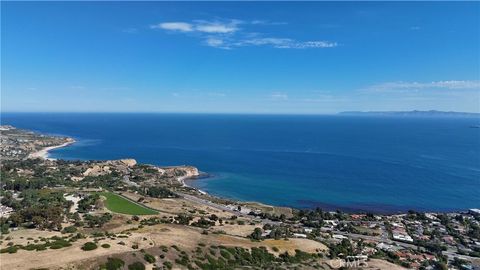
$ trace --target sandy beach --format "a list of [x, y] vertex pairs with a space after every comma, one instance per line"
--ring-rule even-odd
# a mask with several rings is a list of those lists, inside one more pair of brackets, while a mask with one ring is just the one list
[[61, 148], [69, 145], [75, 143], [75, 140], [69, 138], [68, 141], [60, 145], [46, 147], [36, 152], [31, 153], [28, 157], [29, 158], [34, 158], [49, 159], [53, 160], [53, 159], [48, 157], [50, 151], [54, 149]]

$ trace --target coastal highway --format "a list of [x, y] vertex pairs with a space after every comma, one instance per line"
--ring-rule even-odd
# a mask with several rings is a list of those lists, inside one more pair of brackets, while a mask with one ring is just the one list
[[225, 206], [218, 204], [212, 202], [204, 199], [199, 198], [195, 196], [186, 194], [185, 193], [175, 192], [179, 195], [185, 199], [192, 202], [209, 206], [210, 207], [214, 208], [221, 211], [225, 211], [235, 215], [239, 215], [240, 213], [237, 212], [230, 209]]
[[212, 202], [208, 200], [202, 199], [192, 195], [190, 195], [183, 193], [177, 192], [177, 194], [184, 198], [186, 200], [196, 203], [202, 204], [213, 208], [218, 210], [227, 212], [232, 214], [233, 215], [245, 217], [247, 216], [253, 219], [261, 221], [262, 224], [266, 224], [277, 225], [281, 224], [281, 222], [273, 221], [266, 219], [262, 219], [235, 211], [223, 205]]

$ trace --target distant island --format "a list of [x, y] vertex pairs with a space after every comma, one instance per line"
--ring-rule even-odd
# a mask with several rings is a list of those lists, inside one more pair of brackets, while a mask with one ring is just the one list
[[368, 111], [364, 112], [360, 111], [350, 111], [340, 112], [339, 115], [358, 116], [403, 116], [401, 117], [409, 116], [432, 117], [476, 117], [476, 118], [480, 117], [480, 113], [459, 112], [449, 111], [440, 111], [434, 110], [424, 111], [414, 110], [412, 111]]

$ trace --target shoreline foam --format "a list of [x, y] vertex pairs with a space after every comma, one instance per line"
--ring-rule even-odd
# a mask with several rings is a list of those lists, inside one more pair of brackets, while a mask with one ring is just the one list
[[207, 178], [209, 177], [207, 173], [201, 172], [199, 172], [199, 174], [195, 176], [183, 176], [177, 177], [177, 181], [178, 181], [183, 185], [181, 186], [191, 188], [197, 191], [203, 195], [207, 195], [211, 196], [211, 194], [209, 194], [206, 192], [195, 187], [191, 186], [186, 183], [186, 180], [190, 180]]
[[69, 138], [68, 141], [60, 145], [46, 147], [38, 151], [29, 154], [28, 158], [39, 158], [49, 160], [57, 160], [54, 158], [49, 158], [49, 151], [60, 148], [65, 147], [72, 144], [76, 142], [74, 139]]

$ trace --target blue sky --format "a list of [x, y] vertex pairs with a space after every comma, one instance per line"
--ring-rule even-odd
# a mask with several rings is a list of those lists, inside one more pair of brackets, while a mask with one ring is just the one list
[[140, 2], [2, 2], [1, 57], [1, 111], [96, 111], [243, 113], [295, 113], [302, 114], [331, 113], [349, 110], [446, 110], [480, 112], [480, 2], [363, 2], [279, 2]]

